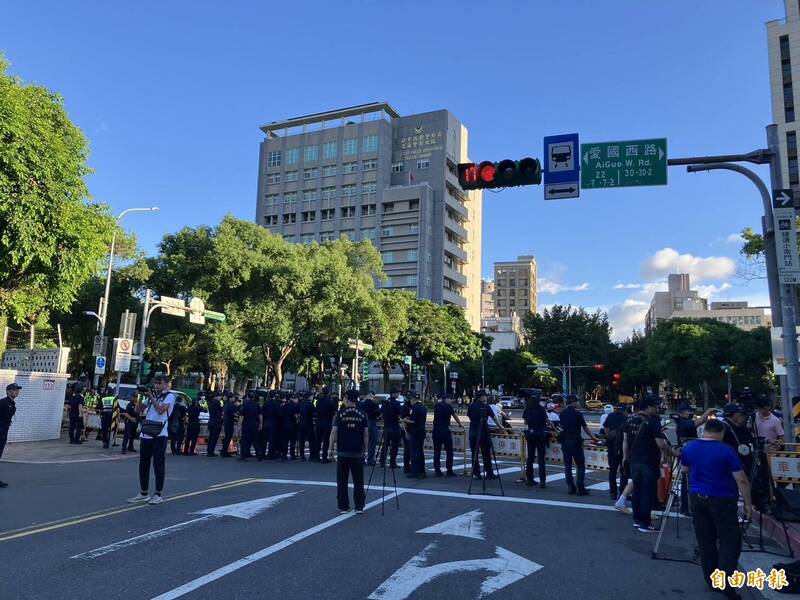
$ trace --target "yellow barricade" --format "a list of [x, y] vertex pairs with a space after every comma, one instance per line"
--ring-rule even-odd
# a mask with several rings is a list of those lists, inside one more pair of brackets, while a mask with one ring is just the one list
[[800, 444], [790, 444], [786, 443], [781, 451], [768, 451], [768, 456], [772, 478], [777, 483], [800, 483]]

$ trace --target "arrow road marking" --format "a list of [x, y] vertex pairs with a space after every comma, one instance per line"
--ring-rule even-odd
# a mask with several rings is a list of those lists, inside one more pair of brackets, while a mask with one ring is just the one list
[[191, 514], [199, 514], [203, 516], [140, 535], [69, 557], [75, 559], [92, 559], [144, 542], [164, 537], [187, 528], [195, 524], [227, 516], [248, 520], [256, 516], [265, 510], [290, 497], [294, 496], [298, 491], [229, 505], [212, 508], [196, 512]]
[[367, 600], [404, 600], [425, 584], [442, 575], [475, 571], [488, 571], [493, 574], [482, 582], [479, 599], [518, 581], [542, 568], [542, 566], [500, 547], [495, 547], [495, 557], [490, 559], [477, 559], [442, 563], [434, 565], [426, 565], [429, 554], [437, 546], [435, 542], [430, 544], [420, 553], [412, 558], [385, 581], [369, 596]]
[[417, 531], [416, 533], [438, 534], [443, 535], [458, 536], [468, 538], [484, 540], [484, 530], [481, 518], [482, 512], [478, 509]]

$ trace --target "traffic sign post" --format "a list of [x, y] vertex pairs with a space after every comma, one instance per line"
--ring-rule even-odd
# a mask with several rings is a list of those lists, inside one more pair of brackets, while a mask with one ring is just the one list
[[797, 235], [793, 194], [792, 189], [775, 189], [773, 193], [773, 213], [776, 249], [777, 253], [777, 264], [780, 282], [784, 284], [800, 284], [800, 263], [797, 250]]
[[199, 298], [192, 298], [189, 304], [190, 313], [189, 314], [189, 319], [191, 323], [203, 325], [205, 324], [205, 314], [204, 316], [205, 306], [203, 300]]
[[106, 364], [106, 358], [103, 356], [97, 356], [95, 359], [95, 366], [94, 373], [98, 375], [105, 374]]
[[581, 187], [585, 189], [590, 188], [606, 188], [667, 185], [667, 138], [655, 139], [581, 144], [582, 167], [581, 172]]
[[92, 356], [98, 357], [101, 356], [105, 356], [107, 352], [107, 337], [98, 335], [94, 336]]
[[130, 371], [131, 358], [133, 346], [133, 340], [126, 338], [115, 338], [114, 341], [113, 364], [113, 371], [120, 372], [126, 372]]
[[579, 156], [580, 147], [579, 142], [579, 134], [574, 134], [548, 136], [544, 138], [544, 154], [543, 187], [545, 200], [576, 198], [580, 196], [580, 176], [581, 164]]
[[157, 301], [161, 308], [162, 314], [166, 314], [183, 317], [186, 313], [186, 304], [182, 299], [163, 296]]

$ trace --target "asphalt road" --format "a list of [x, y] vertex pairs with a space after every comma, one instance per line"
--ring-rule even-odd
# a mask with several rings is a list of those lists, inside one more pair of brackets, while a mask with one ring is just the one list
[[[706, 590], [698, 566], [650, 559], [655, 536], [634, 531], [630, 518], [611, 509], [603, 472], [590, 474], [591, 497], [567, 496], [561, 468], [548, 468], [550, 482], [546, 491], [513, 483], [518, 474], [512, 461], [502, 464], [505, 497], [466, 494], [469, 480], [463, 477], [410, 480], [397, 471], [397, 501], [390, 471], [382, 507], [382, 469], [376, 469], [365, 515], [338, 514], [334, 491], [335, 465], [290, 462], [240, 463], [232, 459], [167, 456], [166, 502], [159, 506], [126, 505], [123, 500], [137, 492], [137, 460], [59, 465], [0, 464], [0, 474], [11, 486], [0, 491], [0, 599], [7, 600], [92, 597], [115, 598], [306, 598], [399, 600], [405, 598], [477, 598], [482, 596], [513, 599], [590, 597], [595, 599], [716, 598]], [[681, 539], [675, 539], [675, 519], [671, 519], [661, 550], [667, 555], [686, 556], [692, 537], [689, 520], [680, 519]], [[499, 492], [497, 482], [487, 482], [490, 492]], [[482, 491], [480, 482], [474, 483], [473, 492]]]

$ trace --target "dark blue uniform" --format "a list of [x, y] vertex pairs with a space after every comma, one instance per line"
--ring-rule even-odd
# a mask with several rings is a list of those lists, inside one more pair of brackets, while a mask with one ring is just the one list
[[543, 488], [546, 480], [545, 455], [545, 450], [547, 442], [547, 426], [548, 418], [545, 410], [535, 398], [524, 410], [523, 417], [526, 427], [527, 456], [526, 465], [526, 482], [529, 486], [534, 484], [533, 465], [534, 460], [538, 457], [539, 483]]
[[16, 407], [15, 400], [7, 396], [1, 399], [0, 400], [0, 457], [2, 457], [3, 451], [7, 441], [7, 434], [16, 411]]
[[383, 403], [382, 408], [382, 414], [384, 426], [384, 438], [381, 449], [380, 456], [380, 465], [385, 467], [386, 461], [387, 447], [391, 447], [390, 454], [390, 464], [391, 468], [397, 468], [397, 457], [400, 441], [400, 426], [399, 421], [401, 406], [397, 400], [390, 398]]
[[210, 400], [208, 405], [209, 419], [208, 425], [209, 435], [207, 450], [207, 456], [214, 456], [217, 444], [222, 427], [223, 411], [221, 400], [217, 397]]
[[223, 444], [220, 455], [223, 457], [231, 456], [228, 451], [233, 437], [235, 419], [238, 411], [231, 399], [225, 405], [223, 411], [223, 429], [224, 433], [223, 438]]
[[80, 413], [80, 406], [84, 405], [83, 397], [80, 393], [74, 392], [70, 392], [65, 399], [68, 406], [69, 426], [69, 443], [74, 444], [81, 444], [82, 427], [83, 423]]
[[187, 432], [183, 452], [184, 455], [194, 455], [200, 431], [200, 419], [201, 407], [196, 400], [191, 403], [186, 412], [187, 416]]
[[446, 467], [448, 475], [456, 475], [453, 471], [453, 447], [452, 434], [450, 430], [450, 422], [451, 418], [454, 414], [453, 406], [444, 400], [440, 400], [435, 404], [434, 411], [432, 437], [434, 452], [434, 470], [437, 476], [442, 475], [440, 461], [440, 457], [442, 446], [444, 446], [446, 454]]
[[491, 409], [486, 403], [475, 399], [469, 406], [467, 413], [470, 422], [469, 437], [470, 449], [472, 453], [472, 473], [474, 477], [480, 477], [481, 473], [478, 457], [478, 448], [482, 457], [485, 475], [490, 478], [494, 477], [492, 470], [491, 453], [491, 441], [488, 426], [488, 416]]
[[411, 477], [425, 477], [424, 441], [426, 433], [425, 428], [427, 416], [427, 410], [422, 402], [417, 402], [411, 408], [410, 418], [415, 422], [409, 425], [409, 436], [411, 456]]
[[[402, 443], [403, 443], [403, 469], [405, 473], [410, 473], [410, 459], [411, 455], [410, 444], [410, 438], [407, 427], [403, 426], [400, 431]], [[410, 400], [406, 399], [400, 409], [400, 418], [403, 419], [410, 417], [411, 413], [411, 407]]]
[[292, 460], [296, 460], [296, 446], [298, 435], [298, 419], [299, 407], [298, 403], [290, 399], [282, 406], [283, 426], [283, 435], [282, 458], [290, 457]]
[[240, 455], [240, 460], [245, 460], [251, 456], [250, 451], [257, 443], [259, 430], [260, 414], [260, 407], [257, 401], [251, 397], [247, 397], [241, 407], [242, 423], [242, 427]]
[[[577, 482], [577, 492], [585, 492], [584, 482], [585, 474], [585, 461], [581, 431], [586, 424], [583, 415], [571, 405], [560, 412], [560, 423], [563, 433], [562, 451], [565, 468], [566, 483], [570, 494], [575, 494]], [[577, 481], [573, 481], [572, 467], [573, 461], [576, 465]]]
[[378, 441], [379, 433], [377, 422], [381, 413], [380, 408], [372, 398], [368, 398], [360, 403], [359, 408], [367, 417], [368, 421], [368, 441], [367, 464], [374, 465], [376, 457], [375, 454]]
[[272, 397], [266, 400], [262, 408], [263, 424], [263, 428], [265, 433], [264, 440], [264, 445], [262, 451], [266, 458], [271, 460], [279, 458], [280, 454], [278, 446], [278, 433], [277, 428], [278, 414], [280, 410], [280, 404], [277, 398]]
[[185, 429], [184, 418], [186, 414], [186, 406], [179, 400], [177, 400], [169, 418], [170, 423], [169, 428], [169, 435], [172, 454], [181, 454], [183, 441], [185, 436]]
[[316, 430], [316, 437], [318, 441], [318, 446], [321, 451], [322, 462], [331, 462], [328, 458], [329, 442], [333, 419], [336, 411], [336, 406], [333, 400], [327, 396], [323, 396], [317, 399], [316, 408], [316, 415], [317, 419]]
[[305, 447], [307, 441], [309, 448], [309, 457], [312, 462], [317, 462], [319, 459], [319, 448], [315, 438], [314, 423], [315, 409], [313, 401], [310, 397], [306, 397], [299, 403], [299, 419], [298, 442], [300, 460], [306, 460], [305, 455]]
[[122, 448], [121, 453], [124, 454], [128, 451], [134, 451], [134, 441], [138, 426], [138, 416], [136, 413], [136, 401], [130, 400], [124, 412], [127, 418], [124, 419], [124, 430]]
[[363, 472], [364, 432], [367, 426], [367, 417], [362, 411], [354, 407], [343, 409], [336, 417], [337, 443], [337, 500], [340, 511], [345, 511], [349, 509], [348, 479], [351, 473], [353, 482], [355, 510], [364, 510], [365, 502], [365, 492], [363, 482]]

